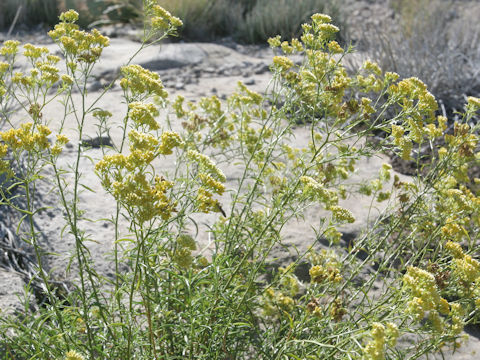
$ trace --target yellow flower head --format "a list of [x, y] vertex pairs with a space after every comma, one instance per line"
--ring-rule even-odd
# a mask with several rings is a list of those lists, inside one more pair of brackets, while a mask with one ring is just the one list
[[77, 21], [79, 18], [79, 13], [74, 10], [71, 9], [67, 11], [62, 13], [61, 14], [59, 17], [60, 21], [65, 22], [73, 23]]
[[195, 241], [192, 237], [192, 236], [185, 234], [181, 234], [177, 239], [177, 244], [181, 247], [187, 248], [191, 250], [196, 250], [196, 245]]
[[156, 95], [161, 98], [165, 99], [168, 95], [162, 83], [158, 74], [145, 69], [139, 65], [129, 65], [121, 68], [121, 72], [124, 77], [120, 82], [121, 87], [125, 90], [131, 91], [133, 95], [147, 94], [150, 95]]
[[168, 155], [172, 154], [173, 147], [174, 148], [180, 146], [184, 144], [183, 141], [178, 133], [170, 131], [165, 131], [161, 136], [161, 144], [159, 148], [159, 152], [164, 155]]
[[198, 174], [198, 177], [204, 186], [212, 190], [216, 193], [220, 195], [222, 195], [225, 190], [225, 185], [218, 181], [214, 179], [211, 175], [203, 173], [199, 173], [201, 174]]
[[49, 52], [49, 50], [45, 47], [37, 47], [29, 43], [28, 43], [23, 46], [24, 48], [24, 52], [23, 54], [24, 56], [33, 60], [40, 58], [42, 55], [50, 53]]
[[293, 61], [287, 57], [283, 56], [275, 56], [273, 59], [273, 64], [282, 72], [283, 72], [287, 71], [294, 66]]
[[316, 13], [312, 15], [311, 18], [313, 22], [319, 24], [330, 23], [332, 20], [330, 16], [325, 14], [317, 13]]
[[135, 125], [140, 126], [145, 125], [150, 130], [155, 130], [159, 129], [159, 125], [155, 119], [159, 114], [157, 107], [153, 104], [149, 104], [138, 102], [134, 102], [129, 105], [129, 115], [135, 124]]
[[278, 35], [277, 36], [270, 38], [267, 40], [269, 45], [273, 48], [280, 47], [281, 45], [281, 37], [282, 36]]
[[333, 206], [329, 209], [332, 211], [332, 217], [334, 221], [339, 222], [346, 222], [351, 223], [355, 222], [355, 218], [351, 212], [347, 209], [337, 206]]
[[187, 152], [187, 156], [192, 160], [198, 163], [200, 166], [202, 168], [209, 171], [210, 174], [215, 176], [219, 181], [224, 182], [226, 181], [226, 178], [224, 174], [213, 162], [208, 156], [200, 153], [194, 150], [190, 150]]
[[467, 98], [467, 104], [472, 107], [473, 111], [476, 111], [480, 109], [480, 98], [476, 98], [476, 97], [471, 96]]
[[65, 355], [65, 360], [85, 360], [85, 358], [79, 353], [73, 350], [69, 350]]
[[15, 40], [8, 40], [4, 42], [2, 47], [0, 49], [0, 54], [7, 57], [16, 55], [18, 51], [18, 47], [20, 44], [20, 42]]

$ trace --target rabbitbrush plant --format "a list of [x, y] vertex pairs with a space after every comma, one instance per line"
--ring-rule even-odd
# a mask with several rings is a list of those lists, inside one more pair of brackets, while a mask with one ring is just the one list
[[[108, 131], [110, 112], [97, 107], [109, 87], [93, 99], [86, 91], [87, 81], [109, 40], [97, 31], [78, 31], [76, 11], [64, 12], [51, 35], [63, 55], [53, 55], [43, 48], [7, 40], [0, 50], [0, 97], [3, 118], [13, 126], [1, 133], [1, 169], [9, 178], [2, 188], [2, 204], [20, 212], [24, 226], [18, 226], [18, 236], [30, 245], [36, 257], [36, 277], [30, 281], [44, 286], [44, 303], [33, 311], [27, 286], [24, 312], [1, 318], [0, 348], [4, 359], [413, 359], [439, 350], [450, 351], [458, 346], [464, 325], [477, 322], [480, 304], [480, 264], [476, 258], [480, 220], [480, 202], [467, 169], [477, 161], [478, 126], [468, 122], [480, 108], [480, 99], [471, 97], [453, 133], [446, 133], [447, 119], [436, 114], [437, 102], [418, 78], [399, 79], [396, 73], [383, 73], [375, 63], [367, 61], [358, 74], [349, 77], [341, 61], [352, 49], [342, 49], [333, 39], [338, 29], [326, 15], [315, 14], [303, 28], [302, 37], [286, 42], [277, 37], [268, 42], [281, 54], [272, 58], [272, 81], [263, 96], [242, 85], [223, 103], [215, 95], [190, 104], [181, 96], [171, 100], [158, 75], [135, 64], [134, 55], [115, 81], [122, 87], [125, 112], [122, 141], [104, 149], [101, 159], [92, 159], [100, 182], [117, 203], [117, 211], [112, 215], [114, 276], [107, 276], [97, 271], [88, 248], [89, 240], [106, 241], [82, 230], [86, 205], [78, 201], [84, 175], [79, 171], [86, 118], [95, 118], [103, 134]], [[65, 215], [66, 228], [63, 235], [74, 238], [75, 249], [71, 260], [69, 293], [59, 294], [44, 264], [45, 250], [33, 224], [41, 209], [37, 185], [48, 168], [53, 174], [54, 192]], [[359, 159], [371, 157], [381, 151], [394, 151], [405, 159], [419, 159], [418, 148], [432, 147], [430, 162], [417, 177], [402, 182], [386, 163], [372, 181], [360, 184], [348, 183]], [[282, 231], [292, 221], [300, 221], [312, 206], [322, 206], [326, 214], [313, 228], [317, 238], [291, 263], [279, 268], [273, 266], [272, 250], [285, 245]], [[356, 220], [340, 200], [358, 192], [388, 206], [347, 248], [337, 227]], [[140, 50], [174, 34], [181, 21], [148, 0], [145, 4], [148, 23]], [[198, 213], [213, 213], [208, 245], [193, 229]], [[65, 115], [47, 125], [41, 111], [58, 99], [65, 105]], [[291, 142], [299, 123], [310, 131], [310, 140], [298, 148]], [[75, 161], [67, 168], [58, 161], [68, 141], [74, 142]], [[5, 104], [18, 103], [26, 122], [16, 128]], [[22, 52], [30, 64], [24, 72], [17, 72], [13, 65]], [[298, 266], [309, 263], [309, 280], [299, 280], [295, 274]], [[380, 129], [389, 134], [381, 143], [369, 141], [369, 135]], [[228, 181], [225, 172], [232, 165], [240, 175], [237, 182]], [[78, 139], [67, 139], [65, 127], [76, 126]], [[297, 65], [289, 55], [303, 54], [303, 62]], [[175, 170], [166, 172], [163, 163], [175, 162]], [[73, 101], [74, 90], [81, 94], [81, 102]], [[128, 233], [121, 233], [123, 221], [128, 221]], [[10, 197], [22, 197], [21, 206]]]

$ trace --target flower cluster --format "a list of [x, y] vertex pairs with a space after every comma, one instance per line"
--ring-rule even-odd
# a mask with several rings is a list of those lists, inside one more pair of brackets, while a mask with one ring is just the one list
[[100, 161], [96, 165], [96, 169], [100, 176], [104, 187], [111, 192], [114, 197], [128, 208], [130, 212], [136, 214], [138, 221], [143, 222], [151, 220], [157, 217], [167, 220], [175, 210], [176, 203], [168, 198], [167, 192], [172, 188], [173, 184], [162, 177], [154, 176], [153, 181], [147, 180], [145, 173], [145, 168], [150, 165], [159, 152], [159, 141], [151, 135], [132, 130], [129, 134], [130, 146], [130, 155], [125, 155], [121, 154], [107, 155]]
[[467, 98], [467, 103], [470, 108], [472, 112], [480, 110], [480, 98], [476, 98], [476, 97], [471, 96]]
[[295, 306], [295, 301], [294, 299], [299, 290], [299, 284], [298, 280], [294, 274], [294, 264], [291, 264], [284, 268], [280, 267], [277, 275], [279, 276], [278, 287], [276, 290], [270, 287], [264, 292], [263, 301], [263, 308], [265, 315], [275, 317], [281, 316], [285, 312], [290, 314]]
[[184, 144], [183, 141], [178, 133], [170, 131], [166, 131], [162, 133], [161, 138], [161, 143], [159, 147], [159, 153], [165, 155], [169, 155], [173, 153], [173, 149], [180, 146]]
[[332, 206], [331, 205], [330, 210], [332, 213], [332, 220], [338, 223], [342, 223], [344, 222], [351, 223], [355, 222], [355, 218], [351, 212], [347, 209], [343, 208], [339, 206]]
[[456, 242], [447, 241], [445, 245], [446, 250], [453, 256], [452, 269], [453, 267], [453, 275], [457, 280], [455, 283], [461, 286], [460, 292], [464, 295], [474, 296], [480, 300], [480, 262], [470, 256], [472, 255], [465, 254], [460, 244]]
[[310, 278], [312, 283], [322, 284], [323, 283], [337, 283], [341, 282], [343, 278], [340, 274], [341, 264], [338, 260], [336, 254], [332, 251], [323, 250], [319, 253], [312, 250], [308, 253], [308, 258], [312, 266], [309, 271]]
[[199, 165], [200, 169], [205, 171], [216, 177], [219, 181], [224, 182], [227, 180], [222, 170], [218, 168], [208, 156], [200, 153], [194, 150], [188, 150], [187, 155], [190, 159], [194, 161]]
[[135, 208], [134, 212], [139, 222], [145, 222], [154, 219], [158, 217], [164, 220], [168, 220], [175, 209], [176, 204], [169, 199], [167, 192], [174, 184], [156, 175], [153, 186], [149, 183], [144, 175], [140, 173], [126, 175], [121, 181], [115, 181], [112, 185], [112, 193], [115, 198], [122, 203], [131, 208]]
[[151, 27], [154, 32], [159, 32], [163, 31], [170, 34], [174, 34], [175, 30], [183, 25], [183, 22], [179, 18], [174, 16], [169, 12], [160, 6], [154, 1], [150, 0], [146, 2], [145, 12], [147, 16], [150, 17], [150, 23]]
[[434, 275], [427, 271], [413, 266], [409, 266], [406, 273], [403, 278], [403, 283], [404, 289], [409, 291], [412, 298], [408, 305], [410, 312], [414, 315], [417, 320], [421, 320], [423, 318], [426, 311], [434, 311], [438, 310], [442, 312], [446, 309], [448, 309], [448, 302], [440, 296]]
[[145, 69], [139, 65], [128, 65], [121, 68], [121, 72], [123, 76], [120, 82], [122, 89], [126, 91], [130, 91], [134, 97], [145, 96], [157, 96], [163, 99], [167, 98], [168, 94], [163, 85], [158, 74]]
[[149, 130], [155, 130], [159, 129], [159, 125], [155, 118], [159, 113], [157, 108], [154, 104], [148, 103], [150, 104], [139, 102], [133, 102], [129, 104], [129, 115], [130, 119], [134, 122], [134, 125], [136, 128], [145, 126]]
[[439, 108], [435, 98], [427, 89], [425, 84], [417, 78], [411, 77], [389, 85], [388, 90], [390, 98], [402, 108], [402, 113], [404, 120], [402, 124], [392, 124], [391, 129], [394, 144], [402, 150], [402, 158], [406, 160], [410, 160], [413, 147], [413, 143], [422, 143], [425, 138], [434, 139], [441, 137], [447, 128], [446, 121], [448, 120], [443, 116], [435, 116], [435, 111]]
[[69, 350], [65, 355], [65, 360], [83, 360], [85, 359], [83, 355], [82, 355], [76, 351], [72, 350]]
[[0, 136], [5, 143], [9, 147], [13, 150], [38, 151], [44, 150], [50, 147], [50, 144], [48, 140], [48, 136], [51, 132], [49, 128], [43, 125], [37, 125], [35, 131], [33, 123], [25, 123], [18, 129], [11, 129], [4, 132], [0, 132]]
[[276, 68], [281, 72], [285, 72], [291, 69], [293, 66], [294, 65], [292, 60], [287, 57], [283, 56], [275, 56], [273, 59], [273, 63]]
[[28, 59], [33, 67], [29, 72], [29, 74], [25, 74], [21, 72], [15, 72], [12, 78], [12, 82], [20, 86], [25, 93], [33, 92], [35, 88], [45, 86], [49, 88], [58, 81], [60, 80], [59, 70], [56, 64], [61, 60], [58, 56], [50, 54], [48, 49], [44, 47], [36, 47], [30, 44], [24, 44], [24, 51], [23, 55]]
[[[77, 61], [89, 64], [95, 63], [101, 55], [104, 48], [109, 46], [109, 39], [101, 34], [97, 29], [93, 29], [90, 33], [80, 30], [77, 24], [74, 23], [78, 20], [78, 14], [75, 10], [70, 10], [61, 14], [60, 17], [61, 22], [55, 26], [55, 28], [49, 32], [49, 36], [57, 43], [70, 60], [73, 58]], [[72, 64], [71, 68], [73, 71], [74, 67]]]
[[277, 317], [284, 313], [290, 313], [295, 306], [295, 300], [291, 297], [282, 293], [281, 291], [276, 291], [269, 287], [265, 292], [263, 299], [263, 308], [265, 316]]
[[302, 24], [303, 34], [301, 39], [305, 46], [311, 48], [315, 48], [319, 47], [319, 45], [323, 47], [339, 30], [339, 28], [331, 23], [332, 20], [330, 16], [323, 14], [318, 14], [318, 13], [311, 16], [312, 22], [311, 24]]
[[56, 141], [54, 145], [51, 149], [51, 153], [53, 156], [57, 156], [62, 152], [64, 145], [66, 145], [69, 141], [69, 140], [65, 135], [61, 134], [57, 134], [56, 137]]
[[363, 359], [368, 360], [384, 360], [386, 353], [385, 348], [385, 344], [394, 347], [399, 336], [399, 331], [397, 325], [391, 322], [387, 323], [386, 328], [382, 323], [374, 322], [371, 327], [370, 335], [371, 339], [364, 348], [363, 351], [364, 352]]
[[212, 191], [218, 194], [222, 194], [226, 188], [221, 184], [227, 180], [224, 174], [212, 161], [209, 157], [194, 150], [190, 150], [186, 153], [189, 159], [197, 164], [199, 168], [199, 172], [198, 177], [201, 183], [201, 185], [198, 190], [196, 200], [199, 211], [207, 213], [211, 211], [216, 212], [223, 212], [219, 204], [218, 200], [214, 199]]
[[[445, 287], [447, 285], [437, 272], [435, 276], [430, 272], [413, 267], [408, 267], [407, 272], [404, 277], [404, 288], [410, 290], [412, 298], [408, 303], [408, 312], [412, 314], [417, 321], [422, 320], [428, 310], [428, 320], [434, 331], [439, 333], [444, 332], [448, 327], [453, 335], [457, 335], [463, 330], [465, 310], [460, 303], [454, 302], [449, 302], [440, 296], [439, 290], [439, 286]], [[454, 255], [461, 257], [456, 259], [456, 267], [455, 271], [460, 280], [466, 282], [471, 282], [478, 278], [480, 271], [480, 264], [467, 255], [462, 256], [463, 252], [456, 246], [449, 244], [446, 248], [451, 249]], [[450, 324], [447, 323], [445, 316], [450, 319]]]
[[174, 251], [173, 259], [179, 266], [183, 268], [187, 268], [191, 267], [193, 260], [192, 251], [196, 250], [196, 244], [194, 239], [190, 235], [182, 234], [177, 237], [176, 243], [176, 247]]
[[204, 187], [218, 194], [218, 195], [222, 195], [224, 193], [225, 189], [225, 185], [221, 182], [217, 180], [209, 174], [205, 173], [200, 173], [199, 172], [198, 177]]
[[300, 177], [300, 180], [304, 186], [303, 191], [304, 195], [311, 199], [319, 201], [324, 204], [329, 208], [334, 205], [338, 204], [338, 196], [334, 190], [327, 189], [324, 185], [320, 183], [311, 177], [307, 176]]
[[316, 283], [331, 282], [339, 282], [343, 279], [340, 273], [338, 268], [329, 266], [331, 267], [326, 268], [321, 265], [315, 265], [309, 269], [309, 274], [312, 282]]

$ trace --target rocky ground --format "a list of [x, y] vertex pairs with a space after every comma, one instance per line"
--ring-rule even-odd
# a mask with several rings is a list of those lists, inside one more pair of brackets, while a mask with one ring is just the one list
[[[172, 98], [177, 94], [181, 94], [189, 100], [196, 101], [201, 97], [215, 94], [223, 99], [235, 90], [237, 81], [241, 81], [255, 91], [264, 92], [271, 78], [269, 68], [273, 52], [264, 46], [244, 46], [227, 40], [217, 43], [174, 43], [151, 46], [141, 52], [134, 62], [159, 73]], [[4, 312], [12, 312], [18, 309], [28, 273], [28, 254], [8, 226], [0, 226], [0, 234], [2, 251], [0, 255], [0, 309]], [[73, 239], [67, 235], [60, 236], [64, 225], [63, 212], [59, 209], [55, 195], [50, 192], [52, 184], [45, 180], [41, 185], [42, 203], [48, 208], [41, 212], [35, 224], [45, 248], [59, 255], [48, 257], [48, 265], [57, 280], [68, 279], [65, 270], [69, 255], [73, 250]], [[104, 87], [118, 75], [119, 68], [129, 60], [129, 56], [139, 47], [137, 29], [113, 27], [105, 30], [112, 37], [111, 46], [105, 50], [102, 60], [96, 68], [88, 88], [90, 102], [100, 96]], [[80, 203], [85, 205], [86, 217], [93, 219], [107, 219], [114, 213], [115, 205], [113, 200], [102, 188], [99, 181], [93, 173], [93, 163], [86, 160], [80, 165], [84, 184], [95, 192], [85, 191], [80, 196]], [[89, 247], [100, 273], [108, 276], [112, 274], [111, 260], [113, 226], [107, 221], [84, 222], [80, 225], [94, 237]], [[348, 198], [342, 205], [352, 211], [357, 219], [354, 225], [343, 227], [344, 238], [355, 238], [376, 214], [369, 213], [370, 199], [358, 196]], [[121, 88], [115, 86], [100, 100], [98, 106], [113, 113], [110, 137], [114, 143], [121, 141], [121, 133], [116, 126], [121, 120], [125, 112], [125, 105], [121, 103]], [[395, 15], [380, 2], [352, 2], [352, 14], [374, 27]], [[315, 238], [315, 234], [305, 230], [304, 224], [291, 223], [285, 230], [283, 236], [292, 249], [304, 250]], [[473, 359], [480, 355], [475, 355], [480, 349], [480, 330], [476, 328], [466, 329], [471, 336], [469, 341], [454, 354], [444, 352], [445, 359]], [[358, 163], [358, 170], [351, 181], [358, 182], [375, 177], [383, 163], [390, 161], [384, 154]], [[207, 252], [209, 243], [207, 227], [212, 222], [217, 214], [208, 214], [197, 219], [202, 228], [197, 239]], [[54, 124], [58, 113], [63, 113], [63, 106], [52, 102], [42, 115]], [[36, 44], [43, 43], [55, 52], [55, 47], [46, 37], [27, 34], [22, 39]], [[71, 145], [60, 155], [60, 167], [72, 163], [75, 151]], [[234, 187], [240, 176], [233, 166], [223, 170], [228, 174], [227, 187]], [[104, 150], [100, 147], [85, 148], [85, 154], [95, 161], [102, 157]], [[303, 127], [295, 129], [295, 140], [298, 145], [305, 143], [309, 135]], [[322, 214], [321, 210], [313, 209], [305, 216], [308, 222], [317, 223]], [[275, 255], [288, 263], [296, 254], [281, 248]], [[0, 219], [3, 224], [13, 224], [16, 218], [9, 213], [1, 213]], [[96, 139], [97, 128], [87, 122], [86, 132], [87, 138]], [[74, 143], [79, 141], [72, 124], [66, 131]], [[174, 168], [174, 163], [164, 163], [161, 170], [167, 172]], [[226, 206], [229, 200], [225, 197]], [[16, 265], [12, 259], [17, 259]]]

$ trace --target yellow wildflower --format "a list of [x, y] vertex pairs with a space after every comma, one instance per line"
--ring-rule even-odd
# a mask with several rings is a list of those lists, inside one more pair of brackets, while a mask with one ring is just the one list
[[479, 109], [480, 109], [480, 98], [476, 98], [476, 97], [471, 96], [467, 98], [467, 102], [475, 111]]
[[371, 339], [367, 344], [363, 350], [364, 354], [363, 359], [368, 360], [385, 360], [385, 341], [386, 343], [385, 336], [385, 326], [380, 323], [376, 322], [372, 324], [372, 329], [370, 333]]
[[20, 44], [20, 42], [15, 40], [8, 40], [4, 42], [2, 47], [0, 49], [0, 54], [7, 57], [8, 56], [12, 56], [16, 55], [18, 51], [18, 47]]
[[284, 72], [288, 70], [294, 66], [292, 65], [294, 65], [292, 60], [284, 56], [275, 56], [273, 59], [273, 64], [282, 72]]
[[65, 355], [65, 360], [84, 360], [85, 358], [79, 353], [73, 350], [69, 350]]
[[137, 126], [146, 125], [149, 130], [155, 130], [159, 129], [159, 125], [155, 119], [155, 117], [159, 114], [158, 110], [154, 104], [149, 103], [149, 104], [138, 102], [134, 102], [129, 104], [129, 115], [132, 120]]
[[346, 222], [351, 223], [355, 222], [355, 218], [351, 212], [347, 209], [337, 206], [333, 206], [329, 209], [332, 211], [332, 217], [335, 222]]
[[219, 181], [224, 182], [226, 181], [226, 178], [224, 174], [212, 161], [209, 157], [194, 150], [190, 150], [187, 152], [187, 156], [192, 160], [196, 161], [200, 166], [202, 168], [209, 171], [210, 174], [216, 176]]
[[159, 152], [164, 155], [168, 155], [173, 153], [172, 152], [173, 148], [180, 146], [184, 144], [183, 141], [178, 133], [170, 131], [166, 131], [162, 133], [161, 138], [161, 144], [159, 148]]
[[79, 18], [79, 13], [72, 9], [68, 10], [68, 11], [61, 13], [59, 17], [60, 21], [65, 22], [76, 22]]
[[124, 77], [120, 82], [121, 87], [125, 90], [129, 90], [135, 95], [145, 94], [152, 95], [156, 95], [161, 98], [165, 99], [168, 95], [162, 83], [158, 74], [145, 69], [139, 65], [129, 65], [121, 68], [121, 72]]
[[203, 185], [208, 188], [212, 190], [216, 193], [220, 195], [222, 195], [225, 190], [225, 185], [218, 181], [214, 179], [211, 175], [203, 173], [199, 173], [198, 176]]

